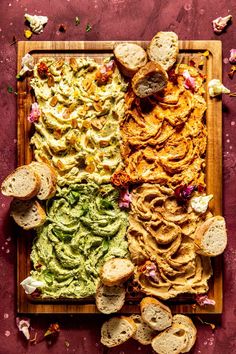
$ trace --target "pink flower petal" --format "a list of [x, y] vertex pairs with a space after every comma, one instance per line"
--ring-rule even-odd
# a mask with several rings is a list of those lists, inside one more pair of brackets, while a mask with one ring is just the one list
[[130, 207], [131, 199], [131, 194], [129, 192], [128, 187], [127, 189], [123, 189], [120, 191], [119, 202], [119, 207], [122, 208], [122, 207], [124, 208], [128, 208]]
[[195, 298], [197, 303], [201, 306], [207, 305], [211, 305], [214, 306], [215, 304], [215, 300], [211, 299], [209, 299], [207, 295], [205, 295], [199, 294], [201, 295], [196, 295], [196, 297]]
[[232, 64], [236, 64], [236, 49], [231, 49], [230, 51], [230, 55], [229, 62]]
[[36, 103], [36, 102], [32, 104], [31, 108], [31, 112], [27, 119], [29, 120], [29, 122], [33, 123], [38, 122], [38, 121], [40, 117], [41, 112], [40, 111], [38, 103]]
[[185, 78], [184, 87], [187, 89], [191, 90], [193, 92], [195, 91], [196, 83], [195, 84], [195, 79], [189, 74], [188, 70], [185, 70], [183, 73], [183, 77]]
[[18, 316], [16, 319], [16, 323], [19, 330], [20, 331], [23, 333], [27, 340], [31, 339], [30, 338], [29, 328], [30, 326], [30, 319], [28, 318], [20, 319]]

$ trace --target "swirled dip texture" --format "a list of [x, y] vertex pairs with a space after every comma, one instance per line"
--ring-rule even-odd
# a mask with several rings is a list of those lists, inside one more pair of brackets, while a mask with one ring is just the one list
[[102, 81], [107, 73], [103, 74], [104, 68], [90, 58], [71, 58], [69, 62], [62, 60], [56, 60], [52, 58], [44, 58], [34, 67], [34, 77], [31, 81], [41, 112], [41, 117], [35, 125], [36, 131], [31, 140], [34, 148], [34, 156], [36, 160], [50, 163], [59, 173], [58, 183], [62, 185], [80, 181], [87, 177], [99, 183], [109, 182], [110, 177], [121, 161], [120, 150], [120, 142], [119, 121], [124, 115], [124, 93], [126, 86], [116, 66], [109, 70], [109, 79]]
[[[200, 184], [204, 185], [204, 175], [206, 143], [206, 127], [203, 119], [206, 108], [206, 103], [203, 97], [204, 91], [202, 84], [203, 80], [197, 70], [193, 67], [182, 64], [176, 69], [178, 73], [174, 75], [174, 80], [169, 80], [167, 87], [163, 90], [162, 94], [143, 99], [137, 98], [131, 90], [126, 94], [126, 111], [125, 116], [121, 124], [121, 129], [124, 146], [122, 152], [126, 167], [125, 170], [128, 174], [133, 182], [154, 182], [168, 185], [173, 188], [181, 184]], [[194, 90], [186, 87], [185, 79], [183, 75], [185, 71], [194, 79], [195, 85]]]
[[39, 230], [33, 245], [31, 256], [34, 268], [31, 272], [33, 278], [44, 282], [45, 286], [41, 288], [43, 297], [57, 298], [61, 297], [68, 298], [83, 298], [94, 294], [99, 278], [99, 271], [104, 262], [113, 257], [126, 257], [128, 252], [125, 237], [127, 225], [127, 214], [119, 209], [117, 201], [118, 196], [116, 191], [110, 184], [104, 185], [98, 185], [94, 183], [82, 184], [73, 184], [68, 188], [59, 188], [55, 197], [47, 204], [47, 223]]
[[145, 183], [133, 190], [132, 197], [132, 209], [129, 215], [128, 242], [132, 260], [137, 266], [135, 272], [135, 278], [141, 286], [142, 291], [147, 294], [154, 295], [162, 299], [168, 299], [176, 296], [182, 293], [205, 293], [208, 289], [207, 282], [211, 275], [211, 269], [210, 258], [197, 255], [194, 250], [193, 234], [197, 226], [207, 218], [211, 216], [210, 212], [203, 214], [199, 214], [194, 212], [190, 205], [180, 206], [177, 202], [172, 189], [156, 184]]

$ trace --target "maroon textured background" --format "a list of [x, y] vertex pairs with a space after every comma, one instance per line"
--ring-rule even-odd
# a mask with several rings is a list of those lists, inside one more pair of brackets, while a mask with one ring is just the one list
[[[49, 16], [49, 21], [42, 34], [33, 36], [32, 40], [150, 40], [158, 30], [175, 30], [180, 39], [221, 39], [223, 44], [223, 58], [228, 58], [230, 49], [236, 46], [236, 28], [234, 22], [236, 18], [236, 0], [184, 0], [167, 1], [151, 0], [60, 0], [0, 0], [0, 17], [0, 181], [16, 167], [16, 96], [7, 91], [8, 86], [16, 87], [16, 46], [10, 44], [14, 35], [19, 40], [24, 40], [24, 13]], [[51, 323], [58, 321], [61, 327], [61, 332], [57, 341], [49, 346], [45, 341], [35, 345], [28, 344], [15, 325], [16, 280], [15, 282], [16, 242], [17, 234], [9, 217], [9, 206], [10, 200], [0, 195], [0, 338], [0, 354], [31, 353], [67, 353], [96, 354], [100, 353], [121, 354], [152, 353], [151, 348], [142, 346], [133, 341], [109, 350], [100, 344], [100, 328], [105, 316], [36, 316], [31, 318], [32, 327], [40, 333], [44, 332]], [[236, 353], [236, 251], [236, 241], [234, 235], [236, 224], [235, 210], [236, 202], [236, 123], [235, 106], [236, 98], [223, 96], [223, 128], [224, 182], [224, 214], [228, 224], [229, 244], [224, 256], [224, 286], [225, 304], [221, 324], [213, 333], [210, 326], [201, 324], [197, 319], [195, 320], [198, 330], [198, 338], [192, 353], [223, 354], [231, 354]], [[233, 23], [228, 27], [226, 32], [218, 36], [213, 33], [211, 20], [219, 16], [225, 16], [229, 13], [233, 15]], [[224, 84], [232, 90], [236, 92], [236, 77], [231, 81], [227, 75], [231, 64], [223, 63]], [[66, 24], [66, 32], [61, 34], [58, 30], [61, 23]], [[87, 34], [85, 30], [87, 22], [92, 25], [92, 30]], [[80, 26], [75, 26], [75, 16], [79, 16], [81, 20]]]

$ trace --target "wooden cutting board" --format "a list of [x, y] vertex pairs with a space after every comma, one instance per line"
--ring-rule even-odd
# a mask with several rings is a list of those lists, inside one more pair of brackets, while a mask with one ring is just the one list
[[[31, 269], [30, 256], [33, 232], [22, 232], [18, 238], [17, 253], [17, 312], [21, 314], [32, 313], [98, 313], [93, 300], [55, 300], [47, 301], [32, 299], [25, 294], [20, 282], [28, 276]], [[207, 102], [206, 120], [208, 132], [208, 138], [206, 164], [206, 171], [207, 193], [214, 195], [212, 210], [213, 214], [222, 215], [222, 101], [217, 98], [211, 99], [206, 89], [205, 98]], [[17, 70], [20, 71], [22, 57], [29, 52], [37, 61], [42, 57], [49, 56], [65, 58], [84, 56], [91, 57], [100, 62], [106, 57], [112, 55], [113, 41], [91, 42], [74, 41], [54, 42], [41, 42], [32, 41], [28, 42], [18, 42]], [[203, 72], [206, 76], [206, 88], [210, 80], [214, 78], [222, 80], [222, 48], [221, 41], [179, 41], [180, 50], [178, 61], [189, 63], [191, 59], [199, 63], [203, 58], [204, 62]], [[222, 314], [223, 299], [222, 278], [222, 257], [218, 256], [212, 260], [214, 274], [210, 281], [209, 297], [215, 300], [215, 306], [196, 306], [192, 296], [182, 296], [168, 302], [172, 309], [173, 313], [198, 314]], [[30, 145], [30, 139], [32, 135], [32, 127], [26, 118], [29, 114], [32, 101], [32, 93], [30, 87], [30, 77], [26, 77], [23, 81], [18, 81], [17, 85], [18, 95], [17, 103], [18, 107], [18, 118], [17, 122], [18, 134], [18, 165], [29, 164], [32, 159], [32, 153]], [[139, 302], [134, 300], [128, 302], [122, 309], [122, 313], [139, 313]], [[146, 48], [148, 42], [135, 41]], [[207, 49], [210, 55], [206, 58], [203, 54]]]

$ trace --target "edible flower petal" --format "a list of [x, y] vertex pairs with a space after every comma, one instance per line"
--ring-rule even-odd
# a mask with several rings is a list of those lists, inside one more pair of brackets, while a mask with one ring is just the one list
[[122, 207], [124, 208], [128, 208], [130, 207], [131, 199], [131, 194], [129, 192], [128, 188], [124, 189], [123, 188], [120, 192], [119, 199], [119, 207], [122, 208]]
[[190, 204], [193, 210], [198, 213], [205, 213], [207, 210], [209, 202], [213, 197], [212, 193], [211, 195], [201, 196], [192, 197], [190, 201]]
[[188, 185], [184, 185], [177, 187], [174, 192], [175, 196], [178, 202], [183, 203], [187, 202], [187, 200], [191, 197], [192, 193], [196, 190], [196, 187], [191, 185], [187, 186]]
[[225, 17], [219, 17], [212, 21], [213, 28], [214, 32], [218, 34], [222, 33], [222, 32], [226, 27], [228, 24], [230, 20], [231, 22], [232, 16], [233, 15], [229, 15]]
[[58, 323], [53, 323], [55, 324], [51, 324], [46, 332], [45, 331], [44, 337], [52, 336], [56, 336], [58, 335], [60, 331], [60, 327]]
[[29, 328], [30, 326], [30, 319], [28, 318], [20, 319], [18, 316], [16, 319], [16, 324], [20, 332], [21, 331], [23, 333], [27, 340], [31, 339], [30, 338]]
[[229, 62], [232, 64], [236, 64], [236, 49], [231, 49], [230, 52]]
[[185, 77], [184, 87], [187, 89], [191, 90], [193, 92], [195, 91], [196, 83], [195, 84], [195, 79], [190, 75], [188, 70], [184, 70], [183, 75], [184, 79]]
[[114, 71], [115, 65], [115, 64], [114, 60], [111, 60], [111, 61], [105, 64], [100, 67], [96, 74], [96, 80], [99, 85], [103, 85], [107, 83], [112, 75]]
[[32, 31], [27, 29], [28, 30], [24, 30], [24, 35], [26, 39], [30, 39], [32, 36], [33, 32]]
[[38, 121], [40, 117], [41, 112], [40, 111], [38, 103], [36, 103], [36, 102], [32, 104], [31, 108], [31, 112], [29, 116], [28, 117], [28, 121], [32, 123], [38, 122]]
[[25, 14], [25, 18], [29, 23], [29, 25], [32, 31], [33, 32], [37, 34], [38, 34], [44, 31], [43, 30], [44, 25], [46, 25], [48, 21], [48, 17], [44, 16], [39, 16], [35, 15]]
[[38, 287], [42, 287], [46, 284], [44, 282], [40, 281], [37, 280], [30, 276], [29, 276], [20, 283], [24, 289], [26, 294], [32, 294]]
[[215, 300], [211, 299], [209, 299], [207, 295], [199, 294], [197, 295], [196, 295], [195, 299], [198, 304], [198, 305], [202, 306], [206, 305], [210, 305], [214, 306], [215, 304]]
[[146, 276], [151, 278], [154, 282], [159, 283], [160, 280], [158, 274], [157, 267], [155, 263], [150, 261], [147, 261], [140, 269], [142, 273]]
[[214, 79], [209, 82], [208, 87], [210, 97], [215, 97], [222, 94], [222, 93], [226, 93], [226, 94], [230, 93], [230, 90], [225, 87], [221, 82], [221, 81], [217, 79]]
[[130, 180], [130, 176], [124, 171], [121, 170], [114, 173], [111, 178], [111, 183], [116, 186], [119, 187], [127, 187], [128, 184]]
[[29, 72], [33, 71], [34, 67], [34, 60], [33, 56], [31, 56], [28, 52], [22, 59], [22, 60], [21, 64], [22, 68], [18, 75], [17, 76], [17, 77], [21, 77], [22, 76], [27, 72], [29, 71]]

